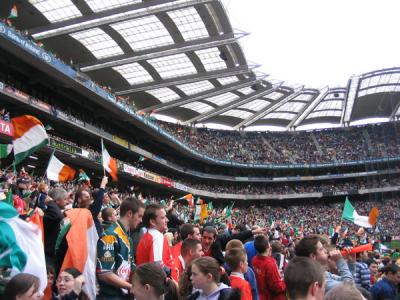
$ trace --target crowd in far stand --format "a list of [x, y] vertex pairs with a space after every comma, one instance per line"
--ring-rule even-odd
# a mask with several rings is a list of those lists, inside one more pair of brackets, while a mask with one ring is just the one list
[[241, 132], [200, 128], [195, 128], [165, 122], [157, 121], [158, 125], [195, 150], [217, 159], [248, 163], [276, 163], [280, 164], [301, 163], [305, 164], [334, 162], [339, 161], [351, 161], [385, 157], [398, 157], [400, 153], [400, 133], [397, 123], [389, 123], [342, 129], [327, 129], [319, 131], [307, 132], [303, 131], [290, 133], [286, 132]]

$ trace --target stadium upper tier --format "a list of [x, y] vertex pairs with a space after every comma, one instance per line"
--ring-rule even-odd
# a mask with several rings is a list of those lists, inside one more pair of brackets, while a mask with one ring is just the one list
[[[18, 2], [18, 18], [12, 20], [14, 26], [63, 60], [71, 63], [83, 77], [87, 76], [117, 95], [119, 100], [130, 105], [143, 114], [154, 113], [174, 118], [185, 124], [204, 124], [217, 123], [237, 129], [259, 126], [279, 126], [291, 130], [303, 125], [326, 123], [336, 126], [344, 126], [354, 121], [378, 117], [393, 120], [399, 117], [400, 68], [385, 69], [351, 77], [346, 87], [316, 89], [303, 86], [290, 86], [281, 81], [258, 76], [253, 71], [254, 67], [247, 62], [238, 41], [246, 33], [233, 31], [223, 5], [217, 0], [151, 0], [147, 1], [129, 0], [96, 1], [92, 0], [30, 0]], [[5, 0], [0, 2], [0, 11], [7, 14], [15, 1]]]

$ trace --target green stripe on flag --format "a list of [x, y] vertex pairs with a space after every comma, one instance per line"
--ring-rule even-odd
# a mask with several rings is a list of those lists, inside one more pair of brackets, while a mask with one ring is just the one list
[[15, 156], [15, 165], [19, 164], [20, 162], [30, 155], [43, 147], [47, 145], [49, 140], [47, 139], [46, 139], [41, 142], [41, 143], [34, 147], [24, 152], [19, 153], [16, 155]]
[[6, 158], [11, 152], [13, 148], [12, 144], [0, 144], [0, 159], [2, 158]]
[[342, 215], [342, 219], [350, 221], [350, 222], [354, 223], [354, 208], [350, 202], [347, 196], [346, 199]]

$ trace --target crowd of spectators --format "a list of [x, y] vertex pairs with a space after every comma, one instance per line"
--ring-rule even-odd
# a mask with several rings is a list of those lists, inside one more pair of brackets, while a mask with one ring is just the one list
[[201, 128], [194, 128], [165, 122], [157, 121], [160, 127], [164, 129], [181, 141], [197, 151], [217, 159], [246, 163], [286, 164], [295, 163], [307, 164], [314, 163], [322, 163], [352, 161], [386, 157], [398, 157], [400, 153], [399, 147], [400, 143], [400, 137], [397, 123], [387, 123], [341, 129], [328, 129], [310, 132], [306, 131], [292, 132], [242, 132]]
[[6, 109], [5, 108], [1, 108], [0, 111], [0, 120], [2, 120], [6, 122], [10, 122], [11, 118], [10, 120], [10, 113], [6, 111]]

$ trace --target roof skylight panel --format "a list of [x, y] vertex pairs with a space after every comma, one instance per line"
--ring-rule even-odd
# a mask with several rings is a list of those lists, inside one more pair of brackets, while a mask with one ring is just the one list
[[283, 96], [284, 95], [280, 92], [273, 92], [269, 94], [263, 97], [263, 98], [271, 100], [275, 100], [273, 101], [277, 100]]
[[207, 72], [208, 71], [218, 70], [225, 69], [227, 66], [225, 61], [221, 59], [220, 54], [220, 52], [218, 48], [214, 47], [215, 48], [204, 49], [195, 51], [196, 55], [198, 56]]
[[364, 90], [358, 92], [358, 96], [361, 97], [367, 95], [379, 93], [394, 92], [400, 92], [400, 85], [390, 85], [388, 86], [380, 86], [373, 88], [364, 89]]
[[169, 88], [158, 88], [160, 89], [155, 89], [146, 91], [146, 93], [150, 94], [155, 97], [159, 100], [164, 103], [179, 99], [180, 97], [178, 94]]
[[152, 77], [140, 64], [136, 63], [130, 63], [132, 64], [120, 65], [122, 66], [113, 67], [114, 70], [118, 72], [132, 85], [143, 83], [151, 82], [154, 81]]
[[258, 111], [263, 109], [271, 103], [270, 101], [258, 99], [245, 104], [238, 107], [238, 108], [249, 109], [254, 111]]
[[246, 88], [242, 88], [238, 90], [239, 92], [245, 95], [247, 95], [251, 94], [255, 92], [251, 87], [244, 87]]
[[139, 0], [85, 0], [87, 4], [88, 4], [92, 11], [96, 12], [100, 12], [102, 11], [111, 9], [132, 4], [140, 3], [143, 1]]
[[220, 115], [223, 116], [230, 116], [242, 119], [245, 119], [254, 114], [252, 113], [247, 111], [239, 110], [233, 109], [235, 110], [230, 110]]
[[82, 44], [98, 59], [104, 58], [112, 56], [119, 55], [124, 53], [115, 41], [107, 34], [102, 30], [98, 28], [95, 28], [87, 30], [69, 34], [72, 37]]
[[218, 78], [217, 81], [222, 85], [227, 85], [238, 81], [240, 80], [236, 77], [238, 76], [227, 76], [229, 77]]
[[215, 104], [219, 106], [226, 104], [235, 100], [239, 99], [240, 97], [232, 93], [228, 92], [229, 93], [226, 93], [212, 97], [204, 99], [204, 100]]
[[274, 112], [270, 113], [262, 118], [265, 119], [283, 119], [292, 120], [295, 115], [295, 114], [284, 112]]
[[328, 110], [337, 109], [341, 110], [342, 109], [343, 101], [339, 100], [332, 100], [328, 101], [324, 101], [320, 102], [314, 110], [314, 111], [323, 110]]
[[202, 102], [196, 102], [189, 103], [182, 106], [181, 106], [182, 108], [186, 108], [197, 112], [201, 114], [210, 111], [215, 108], [211, 106]]
[[137, 51], [175, 44], [168, 31], [160, 21], [155, 15], [151, 15], [142, 18], [129, 20], [117, 23], [110, 25], [113, 29], [120, 33], [123, 38], [127, 41], [133, 50]]
[[77, 7], [73, 4], [71, 0], [60, 0], [56, 1], [52, 0], [28, 0], [37, 9], [52, 23], [54, 23], [82, 16], [82, 14]]
[[210, 82], [206, 80], [202, 81], [200, 81], [186, 84], [178, 85], [177, 87], [181, 90], [187, 95], [189, 96], [193, 95], [210, 90], [215, 88], [213, 84]]
[[316, 111], [318, 112], [313, 112], [309, 114], [306, 118], [307, 119], [322, 117], [341, 117], [342, 111]]
[[284, 111], [297, 113], [299, 111], [306, 105], [305, 103], [292, 101], [284, 104], [276, 110], [279, 111]]
[[178, 28], [181, 34], [185, 41], [189, 41], [208, 37], [209, 35], [205, 25], [197, 11], [194, 7], [189, 7], [181, 9], [167, 12], [169, 16], [174, 22]]
[[308, 101], [314, 96], [310, 94], [302, 94], [298, 95], [295, 99], [294, 97], [294, 100], [303, 101]]
[[173, 78], [182, 76], [195, 74], [197, 73], [196, 69], [193, 64], [190, 60], [186, 55], [182, 53], [183, 54], [179, 54], [162, 57], [148, 60], [148, 61], [158, 72], [160, 76], [164, 79]]

